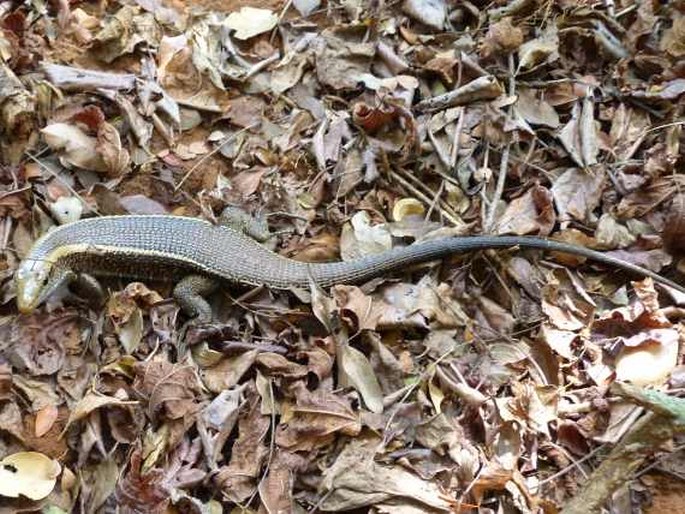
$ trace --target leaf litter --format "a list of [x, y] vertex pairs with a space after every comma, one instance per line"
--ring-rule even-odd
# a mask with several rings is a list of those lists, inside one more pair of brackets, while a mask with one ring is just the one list
[[482, 233], [543, 236], [592, 248], [656, 271], [685, 270], [682, 252], [685, 80], [685, 18], [679, 2], [452, 2], [433, 0], [390, 2], [275, 0], [190, 3], [141, 0], [134, 2], [5, 3], [0, 13], [0, 214], [2, 218], [0, 399], [2, 443], [0, 509], [27, 512], [375, 512], [587, 512], [590, 507], [655, 511], [668, 500], [673, 511], [683, 510], [682, 497], [669, 496], [663, 478], [675, 479], [682, 441], [683, 297], [569, 255], [506, 251], [460, 255], [358, 285], [288, 292], [224, 290], [210, 298], [216, 321], [209, 327], [187, 326], [167, 284], [108, 281], [104, 304], [64, 289], [32, 315], [16, 315], [12, 274], [35, 239], [56, 225], [94, 215], [167, 213], [215, 219], [225, 206], [238, 206], [266, 222], [272, 234], [265, 244], [286, 257], [309, 262], [348, 260], [424, 239]]

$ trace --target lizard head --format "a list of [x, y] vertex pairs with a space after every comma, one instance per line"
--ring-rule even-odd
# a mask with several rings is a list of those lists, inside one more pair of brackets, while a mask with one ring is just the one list
[[20, 265], [15, 275], [15, 279], [17, 294], [17, 303], [19, 311], [23, 313], [30, 313], [39, 305], [43, 302], [61, 285], [68, 279], [68, 274], [67, 270], [46, 260], [29, 259], [23, 261]]

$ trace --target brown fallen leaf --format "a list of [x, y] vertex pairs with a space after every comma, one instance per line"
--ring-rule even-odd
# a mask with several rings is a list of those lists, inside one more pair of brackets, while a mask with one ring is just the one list
[[586, 222], [594, 209], [599, 205], [603, 188], [606, 180], [606, 174], [589, 171], [585, 171], [578, 168], [570, 168], [554, 181], [551, 190], [558, 213], [560, 221], [566, 221], [572, 218], [582, 222]]
[[500, 20], [490, 25], [487, 33], [481, 45], [480, 52], [483, 58], [487, 59], [509, 53], [519, 48], [523, 42], [523, 32], [520, 28], [513, 25], [511, 17], [505, 17]]
[[196, 399], [199, 389], [199, 382], [194, 367], [188, 364], [174, 364], [161, 357], [142, 363], [138, 363], [135, 367], [136, 376], [132, 387], [140, 397], [147, 401], [148, 409], [148, 415], [155, 418], [159, 416], [172, 420], [190, 417], [199, 409]]
[[44, 435], [50, 430], [57, 419], [59, 412], [58, 408], [54, 405], [47, 405], [37, 412], [35, 422], [35, 437], [41, 437]]
[[362, 42], [364, 31], [360, 31], [351, 26], [325, 29], [314, 43], [316, 50], [316, 66], [317, 76], [320, 82], [335, 89], [354, 89], [359, 81], [362, 74], [368, 72], [375, 53], [375, 49], [372, 43]]
[[253, 390], [250, 394], [248, 413], [240, 419], [238, 426], [239, 435], [233, 447], [229, 464], [220, 468], [214, 478], [214, 482], [234, 503], [242, 503], [255, 492], [262, 467], [268, 453], [268, 449], [265, 443], [266, 436], [270, 426], [270, 417], [261, 414], [260, 398]]
[[163, 470], [156, 468], [146, 472], [142, 472], [142, 458], [140, 449], [136, 448], [131, 455], [127, 471], [117, 483], [116, 492], [116, 497], [118, 504], [132, 514], [137, 513], [161, 514], [165, 512], [170, 500], [170, 494]]
[[359, 416], [352, 409], [348, 401], [337, 395], [320, 390], [311, 392], [299, 381], [293, 387], [297, 405], [292, 406], [287, 417], [287, 424], [281, 423], [278, 428], [276, 436], [276, 441], [278, 445], [291, 451], [299, 451], [319, 448], [331, 443], [337, 433], [353, 436], [359, 434], [361, 427]]
[[371, 435], [352, 439], [338, 455], [334, 463], [325, 469], [320, 487], [324, 498], [321, 504], [321, 509], [333, 511], [349, 510], [359, 508], [395, 498], [408, 500], [422, 508], [447, 512], [451, 511], [452, 502], [434, 482], [426, 481], [397, 465], [393, 466], [378, 464], [372, 458], [380, 441]]
[[305, 459], [298, 455], [281, 449], [277, 449], [270, 463], [268, 472], [264, 479], [259, 483], [259, 492], [262, 503], [268, 512], [286, 512], [294, 509], [293, 487], [295, 474], [300, 470], [304, 470], [307, 463]]
[[522, 196], [511, 201], [497, 222], [495, 231], [499, 234], [512, 234], [521, 235], [532, 234], [544, 236], [549, 235], [553, 229], [556, 219], [552, 199], [552, 194], [548, 189], [541, 186], [537, 186], [530, 189]]

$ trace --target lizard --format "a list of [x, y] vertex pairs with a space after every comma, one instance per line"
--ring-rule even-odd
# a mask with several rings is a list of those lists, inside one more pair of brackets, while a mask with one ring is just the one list
[[415, 243], [349, 261], [310, 263], [290, 259], [273, 252], [262, 244], [263, 239], [235, 209], [228, 207], [217, 224], [199, 218], [169, 215], [122, 215], [87, 218], [56, 227], [37, 239], [17, 270], [15, 276], [18, 309], [23, 313], [30, 313], [64, 283], [76, 282], [101, 295], [94, 277], [114, 277], [134, 279], [176, 281], [172, 294], [185, 313], [198, 321], [209, 321], [212, 309], [206, 299], [223, 282], [280, 289], [307, 288], [312, 281], [324, 288], [339, 284], [356, 284], [421, 263], [440, 259], [455, 254], [490, 249], [523, 248], [566, 253], [578, 256], [641, 276], [650, 277], [659, 283], [685, 294], [685, 287], [653, 271], [592, 249], [546, 238], [531, 236], [455, 236]]

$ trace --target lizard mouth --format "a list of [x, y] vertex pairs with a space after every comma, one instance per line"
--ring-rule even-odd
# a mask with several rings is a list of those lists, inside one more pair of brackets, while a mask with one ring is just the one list
[[29, 279], [17, 279], [17, 296], [16, 298], [18, 309], [22, 314], [30, 314], [37, 306], [41, 296], [40, 291], [41, 287], [35, 280]]

